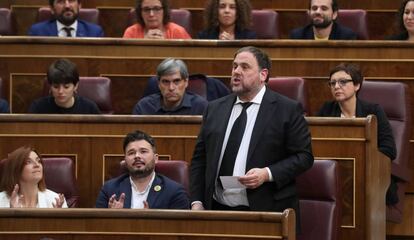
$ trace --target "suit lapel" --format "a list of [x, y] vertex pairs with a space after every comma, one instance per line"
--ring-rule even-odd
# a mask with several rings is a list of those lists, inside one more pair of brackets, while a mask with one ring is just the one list
[[50, 36], [58, 36], [58, 31], [57, 22], [56, 20], [52, 21], [54, 20], [50, 21], [48, 25]]
[[271, 90], [266, 87], [266, 91], [263, 97], [256, 120], [252, 134], [249, 147], [247, 159], [246, 166], [251, 162], [251, 158], [253, 153], [253, 149], [255, 149], [266, 127], [270, 125], [269, 122], [273, 120], [274, 115], [275, 107], [278, 107], [276, 103], [277, 103], [277, 99], [275, 95], [271, 94]]
[[161, 193], [166, 189], [163, 189], [164, 187], [163, 183], [158, 175], [155, 175], [155, 178], [149, 190], [147, 201], [150, 209], [151, 208], [158, 208], [159, 204], [157, 202]]
[[217, 118], [218, 118], [217, 124], [220, 124], [217, 126], [213, 126], [214, 128], [217, 127], [218, 131], [220, 134], [216, 140], [216, 148], [214, 152], [214, 157], [213, 155], [214, 162], [211, 166], [215, 166], [214, 172], [217, 172], [218, 164], [219, 160], [222, 150], [224, 139], [228, 123], [228, 121], [230, 117], [234, 103], [236, 100], [236, 95], [232, 93], [232, 96], [227, 98], [222, 98], [218, 105], [220, 109], [220, 113], [226, 113], [224, 114], [218, 114]]
[[87, 37], [85, 36], [86, 34], [86, 30], [80, 20], [78, 20], [77, 30], [76, 33], [76, 37]]
[[[130, 177], [128, 176], [121, 182], [120, 187], [119, 195], [122, 193], [126, 193], [125, 194], [124, 208], [131, 208], [131, 198], [132, 192], [131, 188]], [[115, 197], [119, 198], [119, 196], [118, 196]]]

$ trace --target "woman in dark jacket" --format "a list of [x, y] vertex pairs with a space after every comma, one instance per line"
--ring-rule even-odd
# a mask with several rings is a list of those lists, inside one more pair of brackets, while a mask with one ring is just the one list
[[198, 39], [217, 39], [224, 40], [247, 39], [256, 39], [256, 33], [248, 29], [251, 27], [251, 6], [249, 0], [209, 0], [204, 13], [206, 29], [198, 34]]
[[[380, 152], [381, 152], [392, 160], [396, 158], [397, 153], [394, 139], [391, 127], [384, 111], [380, 105], [371, 103], [358, 99], [357, 94], [362, 87], [363, 77], [358, 67], [352, 64], [342, 63], [334, 68], [330, 73], [330, 78], [328, 83], [334, 100], [332, 101], [325, 102], [317, 114], [317, 116], [349, 118], [361, 117], [365, 117], [371, 114], [375, 115], [377, 117], [378, 127], [378, 147]], [[386, 201], [388, 205], [392, 205], [398, 202], [396, 179], [392, 176], [390, 186], [388, 189], [386, 197]]]

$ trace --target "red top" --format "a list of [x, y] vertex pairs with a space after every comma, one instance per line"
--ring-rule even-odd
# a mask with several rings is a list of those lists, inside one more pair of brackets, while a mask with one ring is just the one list
[[[165, 33], [164, 31], [165, 37], [165, 39], [191, 39], [191, 37], [182, 26], [179, 25], [171, 22], [168, 22], [164, 27]], [[145, 33], [145, 29], [139, 24], [137, 23], [127, 28], [124, 33], [123, 38], [144, 38]]]

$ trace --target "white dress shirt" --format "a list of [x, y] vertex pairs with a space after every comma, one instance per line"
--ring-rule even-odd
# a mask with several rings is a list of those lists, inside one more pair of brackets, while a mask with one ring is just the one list
[[143, 201], [146, 201], [151, 187], [153, 182], [155, 178], [155, 172], [153, 172], [152, 175], [152, 177], [150, 181], [146, 187], [144, 191], [140, 192], [133, 181], [131, 177], [130, 178], [131, 188], [132, 192], [131, 199], [131, 208], [141, 209], [145, 207], [144, 206]]
[[67, 34], [65, 30], [63, 29], [68, 27], [72, 28], [71, 31], [71, 33], [72, 37], [76, 37], [77, 28], [78, 24], [78, 23], [77, 19], [72, 25], [68, 26], [67, 26], [63, 24], [58, 21], [56, 21], [57, 25], [57, 30], [59, 38], [60, 37], [67, 37]]
[[[251, 102], [253, 103], [246, 111], [247, 115], [247, 119], [245, 131], [237, 155], [233, 172], [233, 176], [244, 176], [246, 172], [246, 163], [250, 142], [253, 130], [260, 107], [266, 88], [264, 85]], [[231, 189], [223, 190], [217, 180], [216, 182], [214, 199], [220, 203], [231, 207], [238, 206], [249, 206], [246, 189]], [[219, 166], [216, 175], [218, 174], [231, 130], [234, 123], [241, 113], [243, 108], [241, 104], [242, 102], [238, 96], [233, 107], [228, 123], [219, 160]], [[270, 180], [273, 180], [270, 169], [266, 168], [269, 174]]]

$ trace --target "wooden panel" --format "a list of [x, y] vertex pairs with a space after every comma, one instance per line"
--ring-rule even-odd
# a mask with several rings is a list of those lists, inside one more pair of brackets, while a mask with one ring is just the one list
[[[100, 13], [99, 23], [102, 27], [106, 37], [122, 37], [124, 32], [127, 27], [128, 19], [128, 13], [132, 7], [124, 6], [98, 6]], [[382, 40], [398, 31], [396, 15], [396, 10], [376, 10], [367, 11], [368, 32], [371, 40], [372, 39]], [[271, 8], [278, 12], [279, 16], [279, 24], [280, 38], [285, 39], [289, 38], [289, 32], [293, 29], [308, 24], [309, 21], [306, 9], [283, 9]], [[36, 22], [37, 13], [39, 5], [30, 6], [24, 5], [15, 5], [13, 8], [13, 13], [15, 17], [17, 30], [17, 35], [26, 35], [29, 28], [32, 24]], [[191, 13], [192, 29], [191, 34], [193, 38], [197, 38], [197, 33], [204, 29], [203, 8], [187, 8]]]
[[[201, 239], [278, 239], [295, 240], [295, 215], [292, 209], [280, 213], [234, 212], [168, 210], [94, 209], [72, 209], [68, 211], [64, 209], [34, 209], [30, 210], [20, 209], [5, 209], [0, 212], [0, 237], [13, 239], [26, 237], [35, 235], [39, 239], [52, 236], [57, 239], [70, 236], [74, 239], [108, 239], [112, 237], [116, 239], [151, 239], [155, 240], [182, 239], [196, 240]], [[187, 225], [191, 221], [191, 228]]]
[[[117, 169], [117, 163], [122, 155], [122, 141], [126, 133], [138, 129], [145, 131], [150, 134], [156, 139], [158, 153], [162, 155], [170, 155], [172, 159], [179, 159], [190, 162], [201, 120], [201, 116], [152, 116], [77, 116], [17, 115], [0, 116], [0, 156], [4, 156], [20, 145], [33, 143], [40, 153], [45, 152], [49, 154], [64, 153], [78, 154], [78, 173], [81, 199], [81, 207], [92, 207], [104, 180], [117, 174], [110, 169]], [[344, 207], [342, 218], [342, 239], [362, 239], [357, 236], [373, 235], [364, 239], [382, 239], [381, 236], [385, 236], [385, 192], [389, 179], [378, 177], [389, 174], [389, 163], [379, 153], [376, 147], [376, 124], [369, 119], [343, 119], [307, 118], [313, 138], [312, 142], [314, 155], [318, 159], [335, 159], [340, 162], [344, 195], [343, 199]]]

